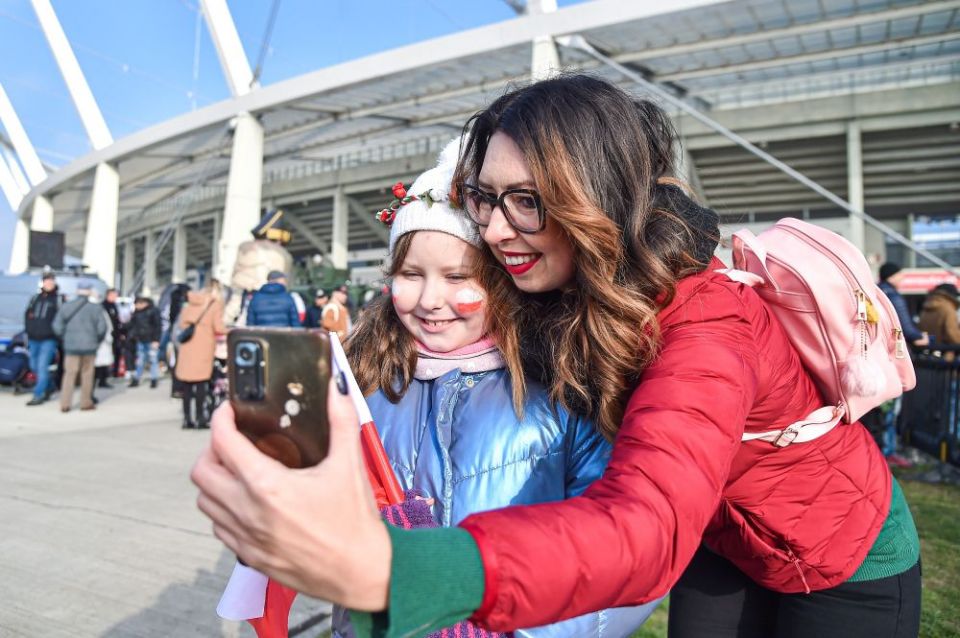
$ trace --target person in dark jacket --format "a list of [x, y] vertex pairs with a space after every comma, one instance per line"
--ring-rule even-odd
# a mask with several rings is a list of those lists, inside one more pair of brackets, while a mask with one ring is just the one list
[[101, 306], [90, 302], [88, 298], [92, 291], [92, 282], [83, 280], [77, 284], [77, 298], [65, 303], [54, 319], [53, 330], [62, 339], [65, 356], [63, 377], [60, 401], [61, 412], [68, 412], [71, 408], [73, 389], [79, 372], [81, 379], [81, 410], [95, 410], [93, 399], [94, 367], [97, 348], [107, 333], [108, 323]]
[[253, 327], [301, 327], [297, 306], [286, 286], [286, 275], [279, 271], [271, 271], [268, 276], [268, 283], [262, 286], [251, 298], [247, 311], [247, 325]]
[[30, 367], [37, 377], [32, 399], [26, 404], [32, 406], [39, 405], [45, 402], [53, 391], [49, 369], [57, 350], [58, 342], [52, 326], [59, 308], [58, 290], [54, 273], [45, 273], [42, 278], [40, 292], [31, 299], [25, 312], [25, 327], [29, 340]]
[[316, 293], [314, 303], [311, 307], [307, 309], [304, 323], [304, 327], [309, 328], [318, 328], [322, 327], [321, 322], [322, 311], [324, 307], [329, 301], [329, 297], [324, 290], [318, 289]]
[[[900, 264], [892, 262], [886, 262], [880, 266], [878, 287], [887, 297], [893, 306], [899, 319], [905, 340], [914, 346], [920, 348], [927, 346], [930, 342], [929, 335], [920, 328], [915, 322], [906, 301], [896, 288], [903, 277]], [[882, 451], [890, 463], [897, 465], [904, 466], [910, 463], [896, 454], [897, 435], [896, 426], [902, 407], [902, 398], [898, 397], [894, 400], [890, 409], [884, 413], [884, 429]]]
[[172, 328], [186, 302], [190, 287], [184, 283], [175, 283], [168, 286], [164, 291], [157, 305], [161, 320], [161, 334], [158, 359], [168, 365], [166, 358], [168, 346], [173, 332]]
[[929, 344], [929, 335], [922, 331], [914, 321], [906, 301], [896, 288], [903, 275], [900, 264], [892, 262], [887, 262], [880, 266], [878, 287], [883, 291], [893, 306], [899, 319], [905, 340], [917, 347], [923, 347]]
[[146, 297], [138, 297], [135, 301], [135, 311], [131, 319], [128, 329], [129, 337], [135, 341], [137, 354], [135, 375], [130, 382], [129, 387], [138, 387], [148, 358], [150, 363], [150, 388], [157, 388], [159, 374], [158, 355], [161, 336], [161, 317], [152, 300]]

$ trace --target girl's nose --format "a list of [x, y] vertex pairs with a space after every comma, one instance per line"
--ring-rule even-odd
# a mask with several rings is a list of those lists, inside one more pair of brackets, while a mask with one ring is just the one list
[[437, 282], [428, 280], [424, 282], [424, 286], [419, 299], [420, 306], [425, 310], [430, 311], [439, 309], [443, 307], [445, 303], [443, 293]]

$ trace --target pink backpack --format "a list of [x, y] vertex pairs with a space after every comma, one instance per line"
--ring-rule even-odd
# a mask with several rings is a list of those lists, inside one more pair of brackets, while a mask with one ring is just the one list
[[803, 421], [769, 433], [744, 435], [744, 440], [760, 438], [781, 446], [812, 439], [827, 432], [841, 420], [851, 423], [873, 408], [915, 386], [916, 378], [898, 317], [891, 303], [875, 283], [870, 269], [862, 253], [845, 238], [829, 230], [793, 218], [784, 218], [758, 236], [745, 229], [733, 234], [733, 269], [726, 272], [728, 276], [753, 287], [778, 319], [822, 395], [830, 405], [816, 412]]

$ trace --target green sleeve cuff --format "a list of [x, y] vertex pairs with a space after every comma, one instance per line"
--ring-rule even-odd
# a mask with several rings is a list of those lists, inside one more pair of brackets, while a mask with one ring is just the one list
[[351, 611], [351, 621], [358, 638], [409, 638], [422, 636], [465, 620], [479, 607], [483, 599], [485, 580], [482, 562], [478, 547], [469, 532], [456, 527], [406, 530], [387, 525], [392, 545], [391, 577], [388, 610], [374, 614]]

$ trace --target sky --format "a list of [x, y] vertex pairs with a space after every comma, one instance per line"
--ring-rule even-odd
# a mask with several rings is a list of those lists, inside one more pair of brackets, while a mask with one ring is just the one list
[[[206, 24], [198, 16], [198, 0], [50, 0], [115, 140], [167, 119], [230, 97]], [[317, 69], [416, 42], [516, 17], [512, 8], [502, 0], [280, 0], [269, 46], [264, 50], [261, 85], [267, 85]], [[0, 80], [42, 162], [58, 168], [92, 150], [29, 0], [0, 0]], [[274, 0], [227, 0], [251, 67], [256, 67]], [[15, 216], [4, 197], [0, 196], [0, 270], [7, 269]], [[579, 0], [560, 0], [561, 7]]]

